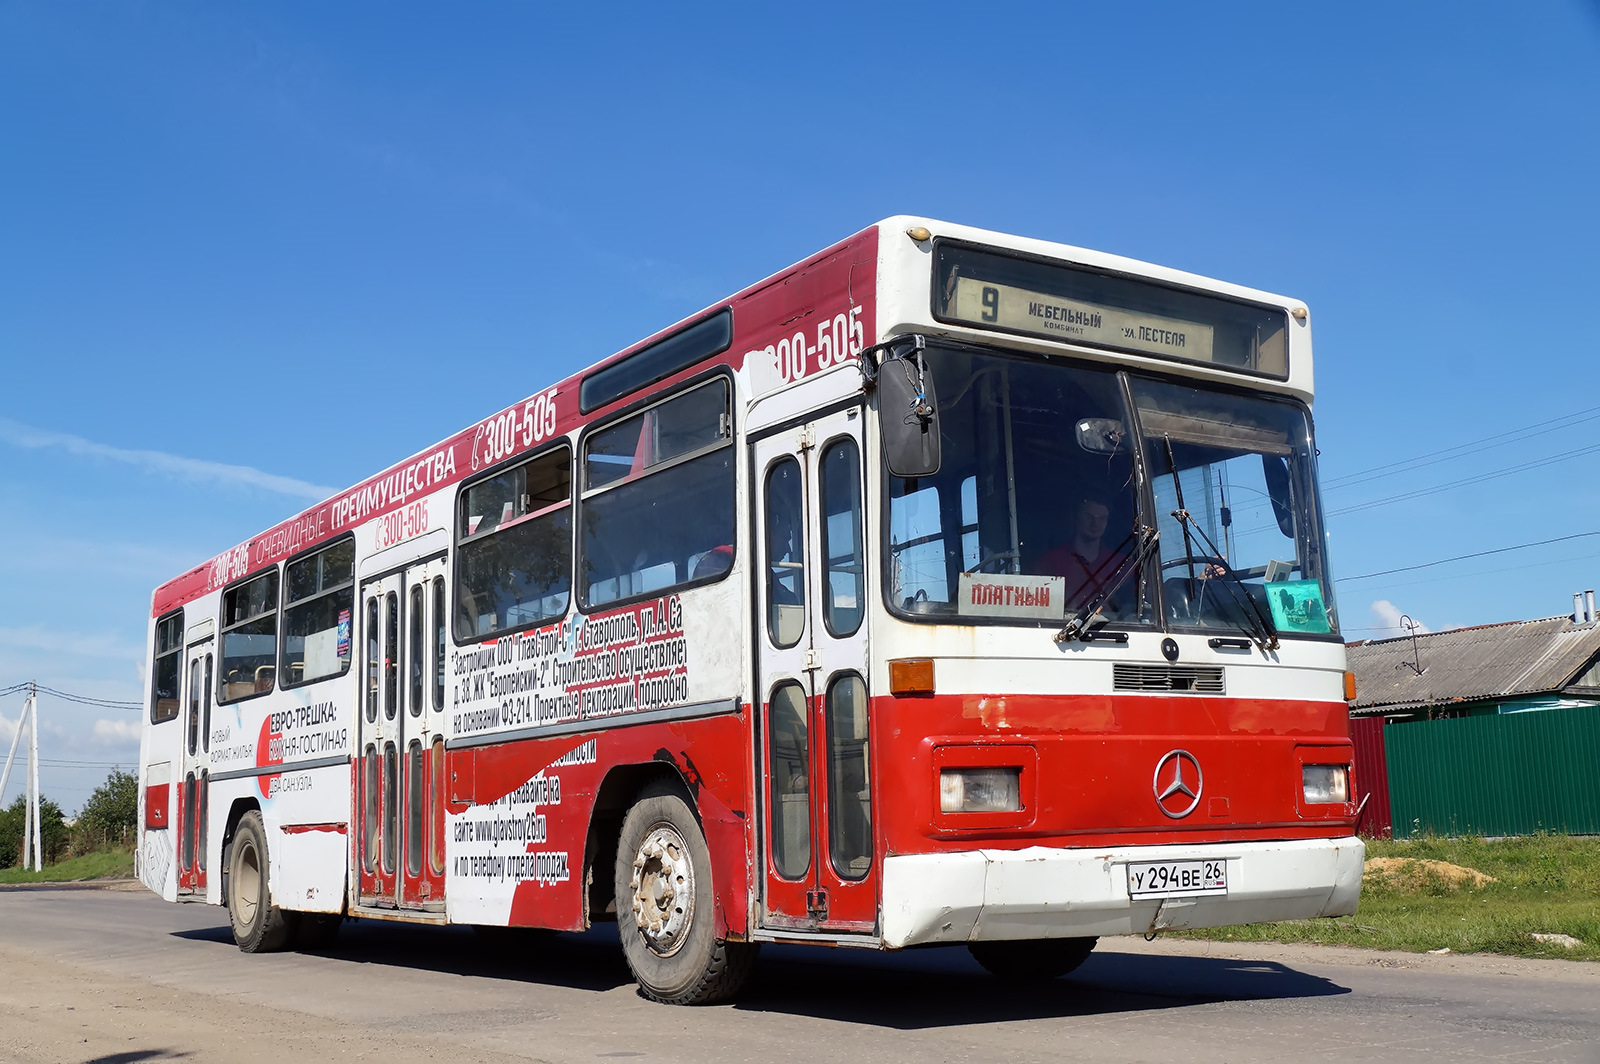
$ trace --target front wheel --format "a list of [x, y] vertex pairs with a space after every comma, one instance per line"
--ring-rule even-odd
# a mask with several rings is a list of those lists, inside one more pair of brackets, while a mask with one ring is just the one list
[[745, 984], [753, 967], [757, 946], [716, 939], [714, 924], [714, 897], [709, 850], [695, 815], [677, 788], [662, 784], [647, 788], [628, 812], [620, 832], [614, 882], [620, 939], [630, 967], [644, 995], [667, 1004], [707, 1004], [729, 999]]
[[227, 884], [228, 909], [235, 941], [244, 952], [251, 953], [276, 951], [285, 948], [295, 932], [297, 913], [281, 909], [271, 903], [268, 875], [269, 864], [265, 830], [260, 812], [253, 809], [243, 815], [236, 827], [229, 853]]
[[1096, 937], [1078, 938], [970, 942], [968, 948], [975, 960], [993, 975], [1008, 981], [1045, 981], [1061, 977], [1076, 969], [1087, 959], [1097, 942]]

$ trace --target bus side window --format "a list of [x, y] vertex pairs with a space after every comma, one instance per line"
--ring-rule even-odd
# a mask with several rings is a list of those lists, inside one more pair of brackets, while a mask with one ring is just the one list
[[355, 540], [348, 537], [326, 548], [285, 565], [285, 609], [284, 640], [285, 686], [343, 675], [351, 662], [351, 615], [355, 592], [353, 580]]
[[222, 680], [219, 701], [227, 702], [273, 691], [276, 679], [278, 622], [279, 572], [275, 568], [223, 591], [223, 624], [220, 648]]
[[384, 714], [386, 719], [395, 719], [399, 700], [399, 600], [396, 592], [390, 592], [385, 596], [384, 661]]
[[407, 669], [410, 680], [409, 711], [412, 716], [420, 716], [424, 707], [424, 687], [426, 671], [425, 638], [424, 585], [418, 584], [412, 586], [410, 594], [409, 639]]
[[823, 615], [828, 630], [834, 637], [848, 637], [858, 630], [863, 620], [864, 574], [859, 451], [853, 438], [845, 437], [828, 445], [821, 460], [821, 543], [824, 566]]
[[691, 583], [721, 579], [733, 566], [735, 480], [729, 382], [721, 377], [673, 396], [637, 414], [593, 432], [584, 442], [580, 575], [584, 604], [591, 607]]
[[375, 722], [377, 718], [380, 660], [379, 610], [378, 599], [374, 596], [369, 596], [366, 602], [365, 634], [367, 645], [366, 667], [367, 671], [365, 708], [366, 718], [369, 723]]
[[829, 846], [832, 864], [840, 876], [846, 879], [859, 879], [866, 875], [871, 865], [872, 848], [866, 688], [860, 676], [846, 673], [834, 679], [827, 690], [827, 729], [829, 785]]
[[[458, 496], [459, 522], [455, 593], [455, 635], [458, 640], [476, 639], [565, 615], [570, 597], [572, 540], [571, 527], [571, 451], [561, 445], [494, 476], [468, 485]], [[436, 606], [443, 608], [442, 583], [435, 590]], [[437, 682], [436, 693], [442, 704], [442, 679]]]
[[787, 879], [798, 879], [808, 871], [811, 854], [808, 713], [807, 701], [800, 684], [787, 680], [771, 693], [768, 712], [769, 772], [772, 859], [777, 872]]
[[780, 648], [792, 647], [799, 641], [804, 631], [806, 578], [805, 571], [803, 486], [800, 466], [795, 458], [786, 456], [772, 465], [766, 479], [766, 525], [768, 632], [773, 645]]
[[183, 624], [184, 612], [180, 609], [157, 619], [151, 675], [152, 682], [150, 720], [154, 725], [178, 717], [180, 703], [178, 688], [180, 679]]
[[205, 658], [204, 684], [201, 740], [203, 749], [209, 754], [211, 712], [212, 708], [214, 679], [213, 672], [213, 655], [208, 653]]
[[433, 581], [434, 659], [434, 674], [433, 706], [435, 710], [442, 710], [444, 706], [446, 663], [446, 603], [444, 577], [435, 577]]
[[188, 719], [187, 724], [187, 751], [192, 756], [197, 753], [200, 728], [200, 714], [201, 660], [197, 658], [190, 662]]
[[375, 872], [377, 868], [376, 859], [379, 825], [378, 775], [379, 763], [376, 745], [368, 743], [363, 758], [363, 784], [362, 789], [363, 825], [361, 851], [363, 868], [370, 873]]

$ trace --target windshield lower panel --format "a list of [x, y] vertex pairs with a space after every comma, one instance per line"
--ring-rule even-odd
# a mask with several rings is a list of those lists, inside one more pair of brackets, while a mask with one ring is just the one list
[[[1309, 417], [1298, 404], [1144, 379], [1066, 360], [1014, 357], [976, 346], [932, 342], [925, 353], [940, 411], [942, 464], [938, 474], [920, 478], [888, 477], [889, 512], [885, 596], [892, 611], [911, 618], [969, 623], [1061, 624], [1097, 596], [1106, 598], [1092, 624], [1247, 632], [1253, 618], [1267, 618], [1282, 637], [1336, 638], [1338, 630], [1319, 517]], [[1159, 530], [1159, 547], [1142, 567], [1129, 564], [1141, 526]]]

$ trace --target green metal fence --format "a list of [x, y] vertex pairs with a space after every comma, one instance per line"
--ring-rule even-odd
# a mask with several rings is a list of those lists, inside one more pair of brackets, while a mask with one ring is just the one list
[[1384, 730], [1394, 836], [1399, 839], [1420, 833], [1494, 835], [1526, 834], [1541, 831], [1600, 835], [1600, 706], [1393, 724]]

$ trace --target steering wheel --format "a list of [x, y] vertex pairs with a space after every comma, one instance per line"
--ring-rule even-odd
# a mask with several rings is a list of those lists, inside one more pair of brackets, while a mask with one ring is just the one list
[[991, 552], [976, 565], [965, 571], [969, 574], [996, 571], [1003, 572], [1004, 570], [990, 570], [985, 568], [995, 563], [1012, 560], [1018, 556], [1016, 551], [1010, 550]]

